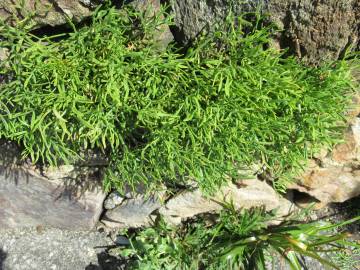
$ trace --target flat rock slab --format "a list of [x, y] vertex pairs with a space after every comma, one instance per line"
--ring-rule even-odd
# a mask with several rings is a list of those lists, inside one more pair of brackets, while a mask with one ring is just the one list
[[111, 240], [102, 233], [96, 232], [67, 231], [56, 229], [44, 229], [29, 228], [25, 229], [21, 229], [5, 231], [0, 231], [0, 270], [64, 270], [105, 269], [99, 265], [99, 259], [104, 252], [104, 247], [111, 244]]
[[213, 196], [209, 198], [205, 197], [200, 190], [190, 191], [186, 191], [170, 199], [159, 211], [163, 216], [166, 221], [174, 224], [178, 224], [182, 221], [199, 214], [211, 212], [216, 212], [222, 209], [222, 202], [232, 202], [236, 209], [265, 206], [267, 211], [278, 209], [278, 217], [288, 215], [290, 212], [293, 204], [288, 200], [279, 196], [270, 185], [257, 179], [243, 180], [242, 187], [231, 184], [223, 187]]
[[44, 177], [34, 175], [24, 169], [18, 168], [7, 168], [0, 165], [0, 229], [11, 229], [24, 227], [41, 226], [77, 230], [85, 229], [90, 229], [94, 227], [102, 211], [102, 206], [105, 196], [101, 189], [101, 186], [91, 180], [83, 180], [92, 182], [89, 184], [77, 185], [76, 181], [64, 179], [50, 180]]

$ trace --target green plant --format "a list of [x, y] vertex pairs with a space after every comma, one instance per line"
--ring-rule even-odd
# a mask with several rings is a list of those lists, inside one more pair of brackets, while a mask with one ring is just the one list
[[23, 148], [23, 158], [30, 157], [33, 162], [56, 164], [60, 162], [71, 163], [80, 159], [83, 150], [96, 148], [108, 154], [110, 161], [104, 182], [105, 189], [117, 188], [121, 190], [126, 183], [132, 186], [144, 184], [151, 190], [162, 184], [186, 184], [189, 179], [195, 179], [204, 192], [211, 193], [230, 177], [238, 177], [239, 168], [259, 164], [271, 175], [278, 190], [284, 190], [286, 184], [302, 167], [307, 159], [322, 145], [330, 147], [339, 141], [345, 121], [344, 113], [351, 97], [351, 76], [346, 61], [330, 63], [318, 68], [306, 67], [291, 58], [283, 58], [282, 53], [267, 47], [273, 29], [262, 25], [261, 19], [252, 24], [239, 17], [229, 16], [224, 27], [208, 36], [201, 37], [183, 54], [173, 46], [160, 51], [153, 37], [159, 26], [170, 22], [164, 11], [151, 17], [127, 7], [120, 11], [113, 8], [101, 7], [94, 14], [91, 24], [80, 29], [72, 25], [74, 32], [60, 36], [36, 37], [24, 26], [12, 27], [0, 21], [1, 46], [9, 49], [9, 58], [0, 64], [0, 73], [9, 80], [0, 85], [0, 137], [18, 142]]
[[187, 270], [210, 269], [228, 269], [261, 270], [266, 269], [265, 258], [265, 252], [275, 252], [286, 260], [293, 270], [302, 270], [300, 256], [311, 257], [323, 264], [336, 269], [341, 269], [332, 262], [323, 258], [321, 254], [337, 251], [342, 251], [345, 245], [360, 246], [346, 241], [347, 233], [334, 233], [333, 229], [359, 220], [360, 216], [351, 220], [335, 225], [324, 222], [300, 223], [296, 220], [290, 219], [276, 226], [267, 225], [274, 219], [273, 213], [267, 213], [261, 208], [248, 210], [236, 211], [231, 204], [227, 204], [216, 224], [209, 226], [202, 222], [190, 223], [180, 229], [166, 225], [162, 220], [156, 228], [145, 229], [130, 237], [130, 246], [120, 249], [121, 255], [132, 259], [128, 269], [176, 269]]
[[356, 270], [360, 268], [360, 247], [355, 247], [353, 248], [348, 248], [330, 255], [330, 257], [334, 260], [341, 270]]

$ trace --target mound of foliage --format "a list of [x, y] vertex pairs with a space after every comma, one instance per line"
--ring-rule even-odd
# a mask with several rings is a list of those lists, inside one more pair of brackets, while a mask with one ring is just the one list
[[110, 7], [102, 7], [95, 12], [90, 24], [63, 36], [38, 37], [31, 33], [25, 22], [19, 22], [16, 28], [0, 21], [0, 47], [8, 48], [9, 58], [0, 63], [0, 74], [9, 79], [0, 86], [0, 137], [17, 142], [22, 146], [23, 157], [30, 157], [33, 162], [52, 164], [77, 162], [85, 149], [97, 149], [109, 155], [109, 163], [104, 185], [108, 189], [114, 187], [121, 189], [124, 184], [144, 184], [151, 189], [163, 184], [183, 185], [194, 179], [205, 192], [210, 192], [231, 177], [237, 177], [241, 168], [256, 164], [274, 178], [276, 187], [280, 190], [320, 145], [330, 146], [338, 141], [344, 122], [344, 113], [349, 100], [350, 73], [345, 60], [316, 68], [304, 66], [292, 58], [284, 58], [283, 53], [268, 47], [272, 28], [264, 26], [259, 17], [253, 25], [239, 17], [229, 16], [221, 30], [200, 38], [189, 48], [180, 50], [173, 46], [161, 51], [154, 36], [160, 25], [170, 23], [163, 11], [153, 17], [126, 7], [120, 11]]
[[[291, 217], [276, 226], [270, 226], [269, 222], [276, 220], [274, 213], [266, 213], [263, 208], [237, 211], [231, 204], [225, 204], [225, 207], [214, 224], [207, 224], [203, 221], [188, 223], [181, 228], [172, 227], [161, 220], [154, 228], [145, 229], [136, 233], [130, 233], [130, 244], [119, 249], [120, 254], [129, 260], [128, 269], [135, 269], [150, 270], [155, 269], [180, 270], [197, 270], [202, 269], [215, 270], [228, 269], [251, 270], [265, 270], [270, 254], [277, 255], [285, 260], [293, 270], [303, 270], [302, 261], [304, 257], [310, 257], [322, 264], [333, 269], [340, 269], [333, 261], [324, 258], [324, 254], [334, 252], [342, 252], [346, 246], [360, 247], [359, 245], [346, 240], [348, 233], [340, 231], [340, 227], [360, 220], [360, 216], [336, 225], [322, 221], [306, 223], [299, 221], [305, 212], [300, 215]], [[338, 232], [334, 233], [335, 228]]]

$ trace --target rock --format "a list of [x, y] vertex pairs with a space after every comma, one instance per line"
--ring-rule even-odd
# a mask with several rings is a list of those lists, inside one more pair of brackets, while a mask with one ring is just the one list
[[[81, 231], [70, 231], [51, 228], [44, 228], [41, 232], [36, 228], [32, 228], [8, 230], [0, 232], [0, 269], [7, 270], [49, 270], [53, 269], [62, 270], [107, 269], [96, 265], [105, 262], [98, 257], [106, 252], [106, 247], [113, 244], [111, 240], [107, 237], [105, 233]], [[96, 268], [88, 267], [95, 264]], [[108, 269], [118, 269], [114, 267]]]
[[119, 205], [123, 202], [125, 198], [118, 193], [119, 192], [113, 191], [115, 192], [110, 193], [104, 202], [104, 208], [108, 210], [113, 209]]
[[318, 200], [324, 205], [333, 202], [343, 202], [347, 200], [360, 195], [360, 118], [356, 117], [352, 122], [344, 137], [346, 142], [337, 145], [331, 152], [319, 159], [310, 161], [304, 173], [299, 178], [298, 183], [289, 187], [308, 194]]
[[38, 172], [32, 171], [21, 166], [11, 165], [5, 166], [1, 165], [0, 170], [0, 229], [9, 229], [36, 226], [46, 226], [74, 230], [83, 230], [93, 229], [102, 211], [103, 201], [105, 197], [98, 179], [90, 176], [80, 184], [76, 184], [82, 179], [80, 174], [78, 179], [54, 179], [50, 180], [45, 177], [39, 176]]
[[[93, 10], [101, 3], [106, 1], [100, 0], [59, 0], [55, 1], [51, 0], [42, 0], [38, 3], [39, 0], [24, 1], [25, 3], [23, 7], [15, 6], [14, 1], [12, 0], [4, 0], [0, 2], [0, 19], [9, 21], [10, 23], [14, 21], [12, 17], [15, 14], [22, 19], [27, 15], [36, 12], [35, 16], [33, 16], [34, 28], [39, 28], [46, 25], [55, 26], [66, 24], [69, 19], [76, 23], [80, 22], [85, 18], [91, 16]], [[148, 17], [154, 16], [161, 9], [160, 0], [150, 0], [146, 1], [142, 0], [136, 0], [131, 3], [137, 10], [145, 12]], [[164, 24], [158, 27], [154, 34], [154, 38], [159, 49], [164, 49], [173, 40], [173, 36], [168, 26]], [[1, 56], [1, 50], [0, 52], [0, 58]]]
[[100, 168], [89, 166], [91, 167], [72, 165], [63, 165], [56, 167], [38, 167], [21, 159], [20, 149], [16, 144], [5, 140], [0, 140], [0, 229], [10, 229], [37, 226], [44, 226], [68, 229], [92, 229], [100, 216], [105, 195], [102, 189]]
[[327, 1], [319, 0], [287, 0], [288, 5], [282, 11], [278, 13], [278, 3], [284, 0], [269, 0], [269, 12], [277, 17], [273, 21], [281, 21], [284, 26], [285, 32], [281, 35], [282, 43], [288, 43], [294, 53], [303, 58], [305, 62], [317, 64], [327, 60], [337, 59], [344, 56], [346, 50], [351, 48], [355, 49], [360, 47], [360, 29], [358, 26], [360, 22], [360, 2], [357, 0], [331, 0]]
[[[170, 30], [169, 26], [165, 24], [163, 24], [158, 26], [154, 34], [153, 38], [159, 50], [162, 50], [166, 48], [174, 39], [172, 32]], [[151, 17], [156, 16], [156, 15], [161, 9], [161, 5], [160, 0], [136, 0], [131, 3], [136, 9], [144, 12], [146, 16]], [[162, 16], [160, 16], [160, 21], [166, 19]]]
[[0, 46], [0, 62], [5, 60], [6, 58], [7, 60], [8, 54], [8, 49], [6, 48], [1, 48]]
[[130, 242], [128, 238], [124, 236], [119, 235], [118, 234], [114, 240], [114, 243], [118, 245], [124, 246], [125, 245], [130, 245]]
[[77, 173], [77, 170], [76, 170], [74, 165], [61, 165], [57, 167], [48, 167], [44, 168], [41, 172], [42, 175], [50, 180], [63, 179], [71, 177], [76, 177]]
[[[91, 15], [92, 10], [99, 1], [91, 0], [59, 0], [55, 1], [51, 0], [30, 0], [24, 1], [24, 7], [19, 4], [23, 1], [3, 0], [0, 3], [0, 19], [8, 20], [12, 20], [11, 16], [15, 14], [22, 19], [26, 16], [35, 12], [33, 19], [37, 27], [45, 25], [55, 26], [67, 23], [67, 18], [68, 18], [75, 22], [79, 22], [86, 17]], [[15, 3], [19, 3], [16, 6]]]
[[122, 204], [114, 209], [106, 211], [106, 212], [101, 221], [105, 225], [110, 228], [137, 228], [151, 225], [152, 220], [151, 216], [153, 212], [161, 207], [161, 201], [157, 197], [153, 196], [146, 199], [144, 195], [140, 195], [135, 198], [126, 200]]
[[[187, 44], [199, 35], [202, 31], [206, 32], [214, 28], [217, 23], [222, 22], [229, 12], [232, 0], [215, 0], [211, 1], [201, 0], [175, 0], [171, 2], [171, 7], [173, 11], [173, 15], [175, 16], [175, 39], [182, 44]], [[261, 2], [258, 0], [254, 1], [241, 1], [241, 4], [237, 4], [234, 8], [239, 14], [241, 11], [252, 10], [256, 7], [256, 3]]]
[[217, 211], [223, 208], [221, 204], [223, 201], [232, 202], [237, 209], [244, 208], [248, 209], [254, 207], [261, 206], [265, 206], [266, 210], [269, 211], [277, 208], [282, 215], [288, 214], [291, 207], [290, 201], [280, 197], [271, 186], [264, 182], [257, 179], [251, 179], [242, 181], [241, 185], [230, 184], [220, 189], [220, 191], [210, 198], [204, 197], [199, 189], [192, 191], [186, 191], [169, 200], [166, 205], [160, 208], [159, 213], [163, 215], [165, 220], [174, 224], [179, 224], [181, 221], [199, 214]]
[[[360, 48], [360, 30], [358, 26], [360, 22], [360, 2], [357, 0], [331, 0], [327, 1], [319, 0], [266, 0], [262, 8], [264, 13], [269, 14], [269, 21], [276, 24], [283, 32], [279, 35], [277, 43], [283, 48], [290, 47], [291, 51], [301, 57], [306, 62], [314, 64], [331, 59], [336, 59], [342, 56], [348, 48]], [[214, 0], [210, 1], [202, 0], [174, 0], [171, 5], [175, 16], [175, 39], [183, 44], [187, 44], [197, 36], [202, 31], [206, 31], [213, 28], [217, 22], [222, 22], [229, 11], [232, 1], [230, 0]], [[235, 5], [234, 9], [237, 14], [251, 10], [261, 1], [255, 1], [247, 0], [240, 3]]]

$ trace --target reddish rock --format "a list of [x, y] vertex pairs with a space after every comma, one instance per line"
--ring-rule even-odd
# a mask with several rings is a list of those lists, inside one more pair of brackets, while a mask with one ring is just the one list
[[318, 160], [311, 160], [304, 174], [299, 179], [299, 183], [290, 187], [291, 188], [304, 192], [312, 196], [318, 200], [324, 205], [331, 202], [343, 202], [356, 196], [360, 195], [360, 118], [354, 118], [344, 137], [346, 142], [337, 145], [332, 152], [321, 158], [318, 157]]

